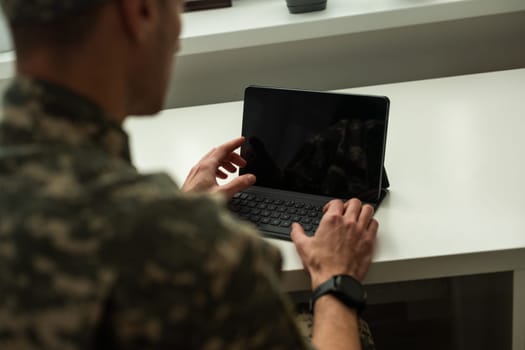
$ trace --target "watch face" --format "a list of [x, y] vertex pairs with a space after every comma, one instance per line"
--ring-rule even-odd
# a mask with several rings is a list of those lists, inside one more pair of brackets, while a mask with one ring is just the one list
[[342, 292], [347, 296], [351, 298], [356, 302], [361, 303], [365, 303], [367, 295], [361, 283], [354, 278], [350, 276], [346, 275], [337, 276], [339, 286], [338, 290]]
[[366, 306], [366, 293], [361, 283], [354, 278], [348, 275], [336, 275], [316, 288], [310, 301], [310, 305], [312, 312], [315, 301], [320, 297], [327, 294], [331, 294], [348, 307], [355, 310], [360, 314]]

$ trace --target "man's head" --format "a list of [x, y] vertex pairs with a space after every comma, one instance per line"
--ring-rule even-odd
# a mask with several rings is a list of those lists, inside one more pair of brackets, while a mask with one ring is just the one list
[[[179, 48], [180, 18], [183, 0], [0, 0], [5, 15], [11, 27], [18, 60], [18, 67], [21, 73], [57, 81], [71, 87], [84, 84], [86, 86], [98, 79], [102, 89], [106, 83], [118, 87], [116, 83], [120, 82], [125, 89], [125, 105], [121, 112], [127, 114], [148, 114], [155, 113], [161, 108], [167, 86], [174, 54]], [[91, 87], [88, 91], [80, 91], [96, 99], [97, 91]], [[89, 70], [90, 75], [81, 73]], [[80, 85], [78, 90], [85, 90]]]
[[23, 1], [17, 0], [2, 0], [1, 2], [4, 13], [11, 23], [25, 23], [48, 22], [68, 15], [81, 13], [85, 10], [91, 7], [95, 7], [106, 0], [63, 0], [59, 1], [55, 0], [27, 0]]

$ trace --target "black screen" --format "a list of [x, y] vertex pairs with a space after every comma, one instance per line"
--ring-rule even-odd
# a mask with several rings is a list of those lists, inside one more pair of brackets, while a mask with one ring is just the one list
[[339, 198], [348, 198], [357, 197], [365, 201], [376, 202], [380, 194], [389, 103], [387, 97], [355, 95], [254, 87], [250, 87], [245, 90], [243, 125], [242, 135], [247, 139], [241, 150], [241, 154], [249, 164], [241, 170], [241, 174], [252, 173], [258, 178], [255, 185]]

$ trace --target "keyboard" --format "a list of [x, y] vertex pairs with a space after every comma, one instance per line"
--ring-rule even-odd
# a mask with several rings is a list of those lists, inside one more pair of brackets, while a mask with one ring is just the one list
[[307, 235], [312, 236], [316, 231], [322, 216], [322, 206], [295, 200], [286, 200], [273, 198], [270, 196], [259, 194], [239, 192], [232, 199], [228, 204], [229, 209], [240, 218], [254, 224], [267, 236], [290, 240], [291, 226], [293, 222], [297, 222], [301, 224]]

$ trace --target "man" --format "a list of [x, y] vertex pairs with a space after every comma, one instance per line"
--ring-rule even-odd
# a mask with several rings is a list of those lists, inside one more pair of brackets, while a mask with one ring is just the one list
[[[234, 151], [244, 142], [241, 137], [212, 150], [192, 170], [181, 190], [194, 194], [183, 194], [165, 174], [140, 175], [131, 164], [127, 137], [120, 125], [127, 115], [152, 114], [161, 108], [174, 54], [179, 48], [181, 0], [0, 0], [10, 25], [17, 54], [17, 75], [5, 94], [3, 120], [0, 127], [0, 349], [303, 349], [307, 347], [294, 322], [288, 300], [279, 287], [280, 258], [277, 250], [259, 238], [251, 226], [238, 222], [225, 211], [222, 199], [254, 183], [253, 175], [242, 176], [221, 187], [215, 179], [246, 164]], [[299, 224], [293, 224], [292, 237], [315, 289], [338, 274], [345, 279], [363, 281], [369, 267], [378, 226], [371, 208], [354, 199], [347, 202], [333, 201], [326, 205], [321, 225], [313, 238], [307, 237]], [[320, 349], [359, 349], [357, 309], [334, 295], [321, 293], [316, 301], [313, 343]], [[201, 192], [216, 192], [215, 197], [197, 194]]]

